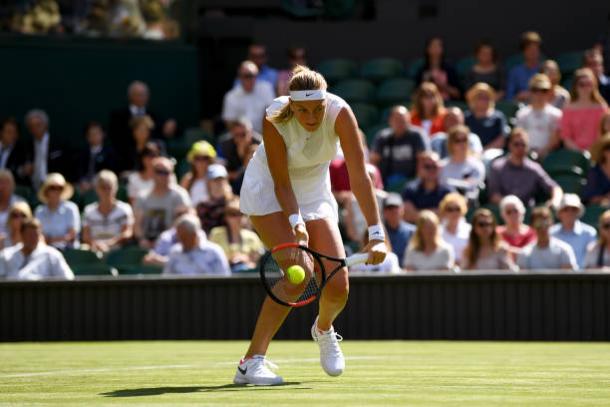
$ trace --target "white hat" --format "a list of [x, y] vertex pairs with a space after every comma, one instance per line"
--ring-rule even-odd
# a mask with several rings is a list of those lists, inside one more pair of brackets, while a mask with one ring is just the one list
[[208, 179], [224, 178], [228, 178], [228, 173], [226, 169], [223, 165], [219, 164], [213, 164], [208, 167], [207, 176]]
[[567, 193], [563, 195], [563, 196], [560, 202], [559, 211], [567, 207], [574, 207], [579, 209], [579, 218], [584, 214], [584, 207], [578, 195], [571, 193]]

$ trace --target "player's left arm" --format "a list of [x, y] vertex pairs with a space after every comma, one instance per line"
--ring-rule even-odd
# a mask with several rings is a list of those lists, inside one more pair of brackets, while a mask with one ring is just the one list
[[[355, 196], [367, 222], [368, 226], [381, 225], [377, 203], [374, 192], [373, 184], [368, 175], [365, 168], [365, 157], [361, 137], [359, 136], [357, 122], [353, 113], [349, 107], [345, 107], [341, 111], [338, 116], [335, 123], [335, 131], [339, 137], [342, 149], [344, 154], [349, 176], [351, 189]], [[371, 252], [370, 248], [379, 241], [371, 240], [366, 248], [370, 253], [369, 263], [377, 264], [383, 261], [385, 257], [385, 252]]]

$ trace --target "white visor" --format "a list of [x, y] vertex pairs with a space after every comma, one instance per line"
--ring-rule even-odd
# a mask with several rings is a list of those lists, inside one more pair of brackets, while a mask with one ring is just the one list
[[294, 101], [303, 101], [318, 100], [322, 100], [326, 98], [326, 91], [322, 89], [318, 89], [314, 90], [308, 90], [294, 91], [290, 91], [290, 99]]

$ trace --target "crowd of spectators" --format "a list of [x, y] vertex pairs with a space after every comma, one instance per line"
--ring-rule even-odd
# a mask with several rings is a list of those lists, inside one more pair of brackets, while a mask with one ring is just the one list
[[[442, 38], [432, 38], [426, 45], [426, 59], [416, 75], [418, 84], [412, 95], [404, 95], [406, 103], [388, 107], [386, 127], [372, 135], [361, 134], [367, 160], [367, 172], [373, 183], [381, 217], [387, 232], [390, 254], [382, 265], [357, 267], [360, 271], [392, 273], [449, 270], [520, 270], [600, 268], [610, 265], [610, 211], [602, 210], [610, 205], [610, 114], [607, 104], [609, 81], [604, 72], [602, 53], [596, 48], [584, 53], [583, 66], [575, 71], [570, 92], [560, 86], [560, 68], [555, 61], [542, 59], [540, 35], [529, 31], [521, 37], [522, 63], [505, 73], [490, 42], [476, 47], [476, 61], [462, 78], [445, 57]], [[26, 113], [23, 124], [31, 138], [21, 138], [19, 122], [11, 117], [2, 122], [0, 133], [0, 275], [25, 279], [52, 277], [74, 278], [61, 253], [71, 250], [91, 250], [101, 257], [127, 246], [147, 250], [142, 263], [156, 266], [167, 274], [229, 274], [253, 269], [266, 248], [239, 210], [239, 194], [245, 168], [261, 141], [261, 127], [265, 109], [276, 95], [286, 95], [290, 69], [279, 71], [268, 65], [265, 46], [256, 43], [248, 49], [247, 59], [239, 65], [234, 83], [225, 95], [221, 117], [227, 132], [212, 139], [195, 140], [183, 157], [170, 157], [166, 143], [180, 132], [176, 120], [161, 117], [148, 108], [149, 90], [145, 83], [135, 81], [128, 87], [128, 105], [111, 113], [107, 135], [99, 121], [87, 124], [84, 134], [86, 146], [75, 158], [55, 143], [47, 113], [36, 108]], [[329, 167], [332, 189], [340, 207], [340, 228], [348, 250], [355, 251], [366, 245], [366, 222], [351, 191], [345, 162], [340, 151]], [[547, 172], [545, 160], [560, 151], [588, 158], [591, 153], [592, 168], [580, 169], [581, 195], [562, 189], [561, 174]], [[602, 207], [599, 223], [592, 226], [582, 221], [587, 205]], [[307, 62], [304, 48], [289, 49], [288, 68]], [[495, 107], [507, 99], [520, 103], [512, 116]], [[95, 197], [80, 208], [71, 200], [75, 194]], [[34, 199], [17, 195], [15, 187], [34, 190]]]

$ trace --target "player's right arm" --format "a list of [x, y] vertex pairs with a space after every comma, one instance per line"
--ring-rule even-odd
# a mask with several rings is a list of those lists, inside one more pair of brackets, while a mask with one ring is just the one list
[[[299, 213], [299, 207], [290, 180], [288, 169], [286, 146], [282, 137], [272, 123], [266, 117], [263, 122], [263, 137], [268, 164], [269, 169], [274, 183], [274, 191], [278, 202], [287, 219], [290, 215]], [[308, 236], [306, 230], [305, 225], [296, 225], [294, 231], [298, 241], [306, 245], [308, 241]]]

